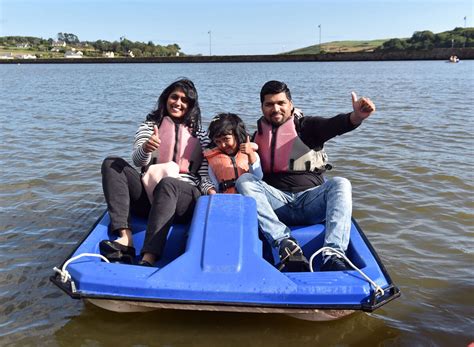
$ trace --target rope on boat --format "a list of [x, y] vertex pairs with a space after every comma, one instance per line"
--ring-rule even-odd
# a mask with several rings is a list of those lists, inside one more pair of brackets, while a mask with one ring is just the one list
[[[313, 253], [309, 260], [310, 271], [314, 273], [313, 265], [313, 261], [316, 256], [322, 252], [330, 251], [326, 253], [333, 255], [334, 254], [338, 256], [343, 258], [352, 268], [358, 272], [375, 288], [376, 294], [384, 295], [384, 290], [372, 280], [358, 268], [348, 259], [346, 255], [338, 250], [331, 247], [323, 247], [314, 253]], [[65, 283], [71, 279], [71, 275], [66, 269], [70, 263], [83, 257], [95, 257], [100, 258], [109, 264], [110, 262], [107, 258], [100, 254], [88, 253], [83, 253], [78, 255], [67, 260], [64, 264], [61, 269], [54, 267], [53, 270], [59, 274], [63, 283]]]
[[52, 269], [59, 274], [63, 283], [65, 283], [69, 280], [71, 280], [71, 276], [67, 270], [66, 269], [67, 266], [72, 262], [83, 257], [96, 257], [100, 258], [109, 264], [110, 262], [108, 259], [103, 256], [99, 254], [89, 253], [83, 253], [78, 255], [67, 260], [62, 267], [62, 269], [55, 267]]
[[309, 260], [310, 270], [312, 272], [314, 272], [313, 267], [313, 261], [316, 256], [322, 252], [327, 251], [327, 255], [335, 255], [343, 258], [352, 268], [358, 272], [375, 288], [376, 294], [384, 295], [384, 290], [372, 280], [358, 268], [349, 260], [345, 254], [338, 250], [331, 247], [323, 247], [317, 251], [311, 256]]

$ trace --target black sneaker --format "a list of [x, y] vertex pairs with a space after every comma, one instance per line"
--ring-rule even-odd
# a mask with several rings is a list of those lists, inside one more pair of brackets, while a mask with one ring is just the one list
[[291, 272], [302, 272], [309, 271], [309, 263], [304, 255], [302, 250], [296, 241], [292, 238], [288, 238], [280, 241], [279, 251], [280, 263], [276, 265], [280, 271]]
[[279, 247], [279, 252], [280, 262], [285, 262], [291, 255], [298, 256], [303, 255], [302, 249], [300, 247], [296, 241], [292, 238], [286, 238], [281, 241]]
[[353, 268], [342, 258], [337, 257], [336, 255], [333, 255], [321, 266], [320, 271], [342, 271], [353, 270]]

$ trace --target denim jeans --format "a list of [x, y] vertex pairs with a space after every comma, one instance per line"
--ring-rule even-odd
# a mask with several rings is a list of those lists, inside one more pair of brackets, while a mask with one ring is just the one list
[[351, 183], [346, 179], [339, 177], [329, 179], [319, 186], [295, 193], [281, 191], [256, 178], [254, 175], [246, 173], [239, 177], [236, 183], [236, 188], [240, 194], [252, 197], [256, 200], [259, 226], [265, 237], [275, 248], [281, 240], [291, 236], [291, 232], [287, 225], [307, 225], [325, 222], [326, 227], [324, 245], [345, 252], [349, 243], [352, 209]]

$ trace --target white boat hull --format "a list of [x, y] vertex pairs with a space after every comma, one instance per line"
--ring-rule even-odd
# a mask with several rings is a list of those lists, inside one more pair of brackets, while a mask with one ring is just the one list
[[147, 312], [155, 310], [164, 309], [192, 310], [197, 311], [229, 312], [248, 313], [279, 314], [284, 314], [298, 319], [310, 321], [329, 321], [339, 319], [357, 312], [353, 310], [321, 310], [317, 309], [285, 308], [256, 307], [246, 306], [218, 305], [194, 304], [180, 304], [153, 302], [147, 302], [118, 300], [96, 299], [88, 298], [87, 301], [94, 305], [107, 310], [117, 312]]

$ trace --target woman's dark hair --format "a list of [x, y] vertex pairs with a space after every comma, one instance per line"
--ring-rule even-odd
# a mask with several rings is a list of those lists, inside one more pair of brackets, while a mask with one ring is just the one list
[[208, 131], [208, 135], [211, 140], [210, 147], [215, 147], [213, 140], [218, 137], [228, 135], [234, 135], [236, 138], [239, 145], [246, 142], [248, 134], [244, 122], [240, 117], [235, 114], [231, 113], [220, 113], [214, 117], [209, 125]]
[[186, 115], [184, 116], [183, 123], [190, 128], [191, 128], [195, 134], [201, 127], [201, 113], [198, 101], [198, 94], [193, 82], [186, 78], [182, 78], [174, 82], [164, 89], [160, 96], [159, 96], [155, 110], [148, 114], [146, 120], [155, 122], [159, 126], [164, 116], [169, 116], [166, 105], [169, 96], [177, 89], [181, 89], [188, 99], [188, 109]]
[[261, 103], [263, 103], [265, 96], [268, 95], [278, 94], [284, 92], [289, 101], [292, 101], [290, 89], [288, 87], [284, 82], [276, 81], [277, 80], [272, 80], [267, 82], [263, 85], [263, 86], [260, 93], [260, 99]]

